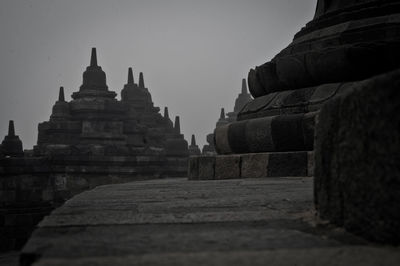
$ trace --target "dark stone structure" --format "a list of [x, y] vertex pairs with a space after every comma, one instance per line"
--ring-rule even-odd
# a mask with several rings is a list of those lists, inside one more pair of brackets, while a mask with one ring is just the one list
[[[400, 79], [400, 2], [392, 0], [383, 1], [373, 0], [319, 0], [314, 19], [295, 35], [293, 42], [269, 62], [250, 70], [248, 80], [250, 91], [255, 98], [240, 111], [237, 121], [217, 127], [215, 132], [216, 150], [221, 155], [211, 158], [193, 158], [190, 163], [191, 171], [189, 177], [193, 179], [201, 179], [201, 169], [213, 169], [211, 178], [233, 178], [250, 176], [259, 177], [272, 176], [305, 175], [308, 168], [308, 175], [315, 175], [315, 203], [319, 216], [371, 240], [394, 244], [400, 244], [399, 187], [400, 182], [399, 133], [400, 123], [397, 115], [400, 101], [398, 90]], [[313, 154], [315, 144], [315, 161]]]
[[[235, 101], [234, 110], [225, 115], [225, 109], [221, 107], [220, 117], [216, 124], [216, 128], [220, 127], [229, 123], [236, 121], [239, 113], [244, 107], [247, 103], [251, 101], [251, 95], [248, 93], [247, 88], [246, 80], [243, 78], [241, 92], [238, 96]], [[215, 140], [214, 133], [212, 133], [207, 135], [206, 139], [208, 144], [204, 145], [203, 148], [202, 154], [207, 156], [208, 155], [216, 155]]]
[[72, 93], [72, 101], [66, 103], [62, 87], [59, 98], [53, 107], [53, 111], [49, 121], [39, 124], [39, 131], [38, 142], [34, 149], [36, 156], [48, 156], [52, 165], [61, 173], [72, 177], [79, 183], [89, 187], [103, 176], [111, 183], [114, 177], [141, 178], [171, 176], [186, 176], [188, 146], [182, 135], [175, 130], [179, 127], [179, 118], [174, 128], [168, 116], [162, 118], [159, 107], [154, 107], [151, 96], [145, 85], [143, 73], [139, 74], [139, 83], [135, 84], [132, 69], [128, 69], [128, 80], [121, 92], [121, 101], [117, 101], [115, 92], [108, 90], [105, 73], [97, 63], [96, 49], [93, 47], [90, 65], [83, 74], [83, 83], [78, 92]]
[[39, 124], [38, 142], [33, 151], [23, 153], [21, 140], [15, 135], [14, 122], [10, 121], [8, 134], [0, 146], [0, 250], [18, 249], [26, 241], [36, 224], [55, 207], [76, 194], [99, 185], [162, 177], [180, 177], [187, 176], [187, 166], [189, 154], [188, 145], [180, 131], [180, 121], [178, 116], [174, 124], [169, 118], [167, 106], [164, 112], [164, 117], [159, 113], [160, 109], [153, 104], [150, 92], [145, 86], [143, 73], [140, 73], [138, 85], [134, 82], [133, 71], [129, 67], [128, 80], [121, 92], [121, 101], [116, 100], [116, 93], [108, 89], [105, 73], [97, 63], [96, 49], [92, 48], [90, 64], [83, 74], [83, 81], [79, 91], [72, 93], [72, 101], [66, 102], [63, 87], [60, 88], [58, 99], [53, 107], [50, 120]]
[[242, 85], [241, 92], [238, 96], [235, 101], [234, 109], [233, 111], [228, 113], [227, 116], [227, 121], [229, 122], [233, 122], [237, 120], [237, 117], [239, 113], [244, 107], [247, 103], [249, 103], [252, 99], [251, 95], [249, 94], [247, 88], [246, 79], [242, 79]]
[[400, 109], [400, 70], [391, 73], [354, 83], [347, 94], [330, 102], [323, 107], [319, 116], [320, 121], [317, 126], [315, 184], [315, 203], [320, 216], [346, 228], [351, 231], [375, 241], [399, 245], [400, 241], [400, 208], [398, 203], [400, 199], [400, 115], [395, 115]]
[[64, 198], [64, 192], [56, 180], [52, 178], [50, 166], [45, 158], [35, 158], [24, 156], [21, 140], [15, 134], [14, 122], [10, 120], [8, 134], [0, 146], [0, 248], [0, 252], [15, 249], [20, 249], [28, 238], [38, 222], [54, 208], [60, 205]]
[[23, 157], [23, 152], [22, 143], [18, 136], [16, 135], [15, 134], [14, 121], [10, 120], [9, 123], [8, 135], [6, 136], [5, 137], [1, 144], [1, 152], [2, 156], [11, 157]]
[[191, 139], [191, 143], [189, 147], [189, 154], [192, 156], [197, 156], [201, 154], [200, 150], [197, 144], [196, 145], [195, 135], [192, 135]]
[[[396, 32], [397, 24], [397, 1], [346, 1], [319, 1], [315, 19], [311, 22], [296, 35], [292, 43], [269, 62], [250, 71], [248, 79], [250, 91], [255, 98], [239, 113], [237, 122], [216, 132], [216, 144], [218, 152], [223, 154], [238, 153], [313, 150], [312, 143], [307, 140], [313, 137], [314, 118], [316, 113], [324, 102], [346, 90], [350, 83], [398, 67], [399, 44]], [[258, 132], [255, 136], [252, 132]]]

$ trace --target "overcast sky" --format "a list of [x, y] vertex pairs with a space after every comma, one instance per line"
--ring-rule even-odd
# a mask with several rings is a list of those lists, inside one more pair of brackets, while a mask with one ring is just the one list
[[128, 67], [133, 66], [136, 82], [140, 71], [144, 72], [145, 82], [151, 93], [154, 104], [162, 109], [168, 105], [172, 119], [176, 114], [181, 116], [181, 127], [186, 139], [190, 141], [190, 135], [194, 133], [201, 148], [208, 133], [212, 132], [222, 107], [228, 112], [233, 110], [234, 101], [240, 91], [241, 79], [247, 77], [248, 70], [267, 61], [290, 43], [295, 33], [312, 18], [317, 0], [105, 0], [0, 0], [0, 7], [0, 108], [0, 139], [7, 133], [8, 120], [15, 120], [16, 132], [21, 138], [25, 148], [31, 149], [37, 140], [37, 123], [48, 120], [60, 86], [65, 86], [67, 101], [73, 92], [78, 90], [82, 80], [82, 74], [89, 62], [91, 47], [97, 47], [98, 62], [106, 73], [109, 89], [117, 92], [120, 99], [120, 92], [126, 82]]

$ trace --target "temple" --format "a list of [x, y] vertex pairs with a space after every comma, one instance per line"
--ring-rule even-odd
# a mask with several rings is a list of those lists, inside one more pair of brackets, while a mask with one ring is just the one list
[[[83, 74], [83, 82], [78, 91], [72, 94], [72, 99], [69, 103], [65, 99], [63, 86], [60, 88], [58, 101], [54, 104], [50, 120], [39, 124], [38, 142], [34, 149], [35, 156], [48, 156], [59, 174], [77, 175], [90, 185], [93, 173], [99, 176], [114, 176], [134, 178], [141, 178], [171, 176], [185, 176], [188, 151], [188, 146], [182, 135], [176, 132], [176, 127], [179, 127], [179, 119], [174, 127], [168, 116], [164, 117], [159, 113], [160, 108], [154, 106], [149, 90], [145, 85], [143, 72], [139, 74], [139, 81], [137, 85], [134, 81], [133, 69], [129, 67], [127, 82], [122, 89], [120, 102], [116, 98], [117, 94], [109, 90], [106, 80], [106, 74], [98, 64], [96, 51], [93, 47], [89, 65]], [[179, 148], [173, 147], [175, 152], [171, 153], [170, 141], [179, 142]], [[173, 161], [172, 165], [168, 161]]]
[[[248, 92], [247, 88], [246, 79], [242, 79], [242, 83], [241, 92], [237, 97], [235, 101], [234, 110], [226, 114], [224, 108], [221, 108], [219, 120], [216, 123], [215, 129], [232, 122], [236, 121], [239, 113], [252, 99], [251, 95]], [[216, 155], [215, 144], [214, 133], [211, 133], [206, 136], [207, 144], [203, 146], [202, 153], [204, 155]]]
[[195, 135], [193, 134], [191, 138], [191, 143], [189, 147], [189, 154], [193, 156], [200, 155], [201, 153], [201, 152], [197, 144], [196, 145]]
[[14, 121], [10, 120], [9, 122], [8, 135], [6, 136], [5, 137], [0, 146], [0, 156], [11, 157], [23, 157], [24, 155], [21, 141], [19, 138], [19, 136], [15, 135]]
[[[5, 228], [6, 235], [0, 249], [20, 248], [42, 217], [71, 197], [83, 191], [100, 185], [155, 178], [187, 176], [187, 162], [189, 155], [188, 144], [180, 130], [180, 120], [177, 115], [174, 123], [169, 119], [168, 107], [164, 108], [164, 117], [160, 113], [160, 108], [154, 106], [150, 92], [146, 86], [143, 73], [139, 74], [138, 83], [135, 83], [132, 67], [128, 69], [127, 83], [121, 89], [121, 100], [116, 99], [117, 93], [110, 90], [107, 85], [106, 74], [98, 64], [96, 49], [94, 47], [91, 52], [90, 64], [83, 73], [83, 80], [79, 90], [71, 95], [72, 100], [67, 102], [63, 86], [59, 88], [59, 96], [53, 106], [49, 121], [41, 122], [38, 127], [38, 140], [33, 150], [23, 151], [22, 142], [15, 133], [14, 122], [10, 120], [8, 134], [0, 144], [0, 184], [2, 196], [2, 208], [9, 211], [0, 215], [0, 220], [15, 219], [14, 217], [23, 215], [25, 221], [16, 223], [11, 222]], [[11, 182], [16, 186], [4, 186]]]
[[319, 216], [368, 239], [380, 242], [398, 244], [400, 237], [399, 208], [397, 203], [399, 199], [398, 187], [399, 181], [398, 155], [399, 145], [398, 119], [399, 98], [400, 66], [399, 1], [359, 0], [318, 0], [314, 18], [294, 36], [292, 43], [269, 61], [250, 70], [248, 76], [249, 89], [253, 97], [237, 114], [237, 119], [228, 123], [221, 117], [213, 138], [218, 156], [191, 157], [189, 165], [189, 179], [227, 179], [255, 177], [279, 177], [314, 176], [315, 207]]

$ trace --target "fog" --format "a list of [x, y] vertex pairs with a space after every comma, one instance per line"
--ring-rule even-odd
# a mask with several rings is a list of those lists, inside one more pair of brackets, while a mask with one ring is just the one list
[[0, 50], [0, 139], [7, 133], [8, 120], [14, 120], [17, 133], [23, 142], [25, 149], [30, 149], [37, 141], [37, 124], [49, 119], [52, 107], [58, 96], [58, 87], [64, 86], [67, 101], [73, 92], [78, 90], [82, 80], [82, 73], [89, 64], [91, 47], [97, 47], [98, 63], [106, 73], [108, 87], [119, 94], [127, 79], [127, 68], [133, 67], [136, 82], [139, 72], [144, 72], [145, 82], [151, 93], [154, 104], [162, 109], [168, 105], [171, 119], [178, 114], [181, 118], [181, 128], [187, 140], [195, 133], [200, 149], [205, 142], [205, 135], [213, 131], [222, 106], [228, 112], [233, 110], [234, 102], [241, 89], [241, 80], [246, 77], [250, 68], [264, 63], [289, 44], [295, 33], [311, 19], [315, 11], [316, 0], [123, 0], [1, 0], [0, 5], [0, 31], [1, 35]]

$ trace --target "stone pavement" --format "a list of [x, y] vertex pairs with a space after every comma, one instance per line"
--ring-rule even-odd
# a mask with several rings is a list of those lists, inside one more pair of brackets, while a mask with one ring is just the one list
[[398, 248], [376, 246], [320, 221], [316, 221], [313, 209], [313, 180], [309, 177], [304, 178], [281, 178], [203, 181], [188, 181], [184, 179], [172, 179], [145, 181], [121, 184], [101, 186], [76, 196], [43, 220], [24, 248], [21, 254], [22, 265], [41, 265], [200, 265], [399, 265], [400, 253]]

